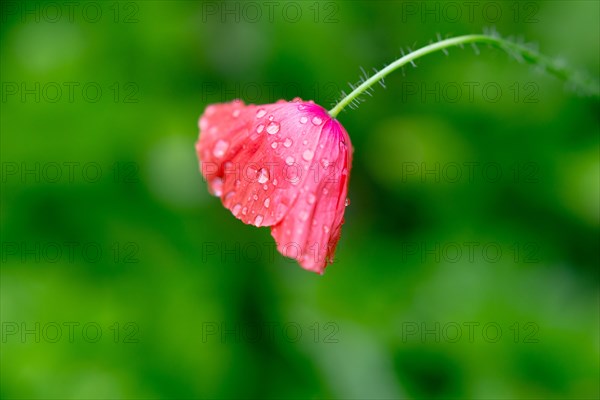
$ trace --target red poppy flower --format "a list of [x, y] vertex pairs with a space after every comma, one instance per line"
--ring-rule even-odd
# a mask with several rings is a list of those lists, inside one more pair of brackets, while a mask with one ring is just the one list
[[222, 204], [244, 223], [259, 226], [270, 226], [279, 252], [298, 261], [303, 268], [322, 274], [326, 266], [331, 263], [340, 235], [346, 203], [352, 148], [348, 134], [341, 124], [329, 115], [325, 109], [313, 102], [296, 99], [290, 102], [282, 100], [269, 105], [247, 105], [237, 100], [229, 103], [209, 105], [199, 120], [200, 134], [196, 147], [202, 174], [207, 181], [212, 194], [221, 198]]

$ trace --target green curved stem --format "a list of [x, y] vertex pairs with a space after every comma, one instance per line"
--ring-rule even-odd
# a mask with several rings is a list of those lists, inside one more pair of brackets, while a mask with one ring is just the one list
[[597, 84], [593, 85], [588, 85], [573, 74], [570, 70], [554, 61], [522, 45], [497, 37], [481, 34], [472, 34], [447, 39], [425, 46], [406, 55], [395, 61], [364, 81], [349, 94], [338, 102], [339, 103], [328, 112], [334, 118], [338, 115], [341, 110], [351, 103], [363, 93], [393, 71], [415, 60], [428, 54], [455, 46], [473, 43], [486, 44], [497, 47], [513, 55], [517, 58], [533, 64], [537, 64], [543, 67], [550, 73], [564, 80], [572, 80], [574, 85], [578, 86], [585, 91], [597, 96], [598, 92]]

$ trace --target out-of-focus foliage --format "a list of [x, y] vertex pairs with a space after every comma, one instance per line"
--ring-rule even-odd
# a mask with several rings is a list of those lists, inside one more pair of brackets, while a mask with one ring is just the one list
[[346, 220], [335, 262], [321, 278], [276, 253], [268, 230], [242, 225], [207, 192], [194, 154], [198, 118], [207, 104], [239, 98], [258, 104], [299, 96], [330, 107], [349, 81], [400, 56], [400, 47], [419, 47], [440, 35], [478, 33], [487, 27], [537, 43], [542, 53], [560, 58], [593, 76], [599, 76], [599, 4], [591, 1], [513, 2], [416, 2], [383, 1], [315, 2], [215, 2], [173, 1], [40, 3], [3, 1], [0, 32], [2, 193], [1, 198], [1, 397], [6, 398], [478, 398], [598, 398], [599, 354], [598, 296], [600, 171], [597, 99], [581, 98], [557, 80], [494, 49], [469, 47], [431, 55], [389, 77], [361, 107], [338, 116], [352, 138], [355, 150]]

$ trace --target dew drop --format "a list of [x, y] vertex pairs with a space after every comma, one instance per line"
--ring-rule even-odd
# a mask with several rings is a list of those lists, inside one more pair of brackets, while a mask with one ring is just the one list
[[309, 193], [307, 199], [308, 204], [314, 204], [316, 200], [316, 198], [315, 194], [311, 193]]
[[261, 118], [265, 116], [266, 114], [266, 110], [264, 109], [259, 109], [256, 114], [256, 118]]
[[206, 108], [205, 113], [208, 116], [213, 115], [216, 111], [216, 106], [212, 105], [211, 105]]
[[268, 117], [269, 121], [273, 121], [274, 117], [275, 116], [271, 115]]
[[324, 225], [323, 228], [323, 230], [326, 234], [329, 233], [330, 228], [329, 227]]
[[272, 148], [275, 149], [277, 148], [278, 144], [277, 142], [273, 142], [271, 145]]
[[263, 124], [259, 124], [256, 129], [257, 134], [258, 133], [262, 133], [263, 129], [264, 131], [264, 126]]
[[302, 156], [304, 160], [309, 161], [313, 159], [314, 154], [311, 150], [307, 149], [303, 152], [303, 154]]
[[290, 156], [288, 156], [285, 161], [287, 165], [293, 165], [295, 161], [294, 157]]
[[268, 185], [266, 184], [263, 186], [263, 190], [267, 191], [268, 189]]
[[299, 220], [303, 222], [307, 220], [308, 218], [308, 212], [303, 210], [299, 214]]
[[271, 134], [271, 135], [275, 134], [279, 132], [280, 127], [279, 123], [275, 122], [270, 122], [267, 127], [266, 129], [267, 133]]
[[312, 118], [312, 123], [317, 126], [318, 126], [322, 123], [322, 119], [320, 117], [316, 116]]
[[230, 198], [235, 195], [235, 192], [234, 191], [230, 191], [225, 195], [224, 200], [226, 200]]
[[267, 208], [269, 207], [270, 203], [270, 198], [266, 198], [263, 203], [264, 207]]
[[208, 128], [209, 124], [208, 119], [206, 117], [202, 117], [200, 120], [200, 124], [199, 126], [202, 131], [206, 130]]
[[306, 123], [308, 120], [309, 119], [305, 116], [302, 116], [300, 119], [300, 123], [302, 124], [306, 124]]
[[236, 118], [240, 115], [241, 110], [237, 109], [233, 111], [232, 115], [235, 119]]
[[265, 184], [269, 179], [269, 173], [267, 169], [263, 168], [261, 168], [259, 172], [258, 170], [258, 175], [257, 179], [260, 184]]
[[242, 207], [241, 204], [237, 203], [237, 205], [236, 203], [232, 209], [232, 213], [236, 216], [239, 214]]
[[283, 144], [286, 148], [292, 147], [291, 146], [293, 143], [292, 139], [290, 138], [286, 138]]
[[213, 149], [213, 155], [218, 158], [222, 157], [225, 153], [229, 147], [229, 143], [225, 140], [219, 139], [216, 143]]
[[277, 186], [278, 182], [277, 179], [274, 179], [273, 181], [273, 185], [276, 186]]
[[330, 164], [329, 160], [326, 158], [322, 158], [320, 162], [323, 167], [323, 168], [327, 169]]
[[329, 192], [327, 188], [323, 188], [322, 193], [325, 195], [327, 195]]
[[308, 140], [305, 139], [302, 143], [305, 147], [308, 143]]
[[248, 209], [249, 208], [245, 207], [242, 209], [242, 214], [245, 215], [247, 214]]
[[258, 200], [258, 194], [257, 196], [256, 194], [252, 196], [253, 200], [256, 201]]
[[349, 198], [346, 198], [345, 203], [345, 205], [346, 207], [350, 205], [351, 203], [351, 202]]
[[220, 197], [223, 193], [223, 182], [221, 178], [220, 177], [216, 177], [210, 182], [212, 192], [214, 195]]
[[237, 178], [234, 184], [234, 186], [236, 189], [240, 187], [241, 183], [242, 182], [238, 179]]
[[259, 227], [261, 224], [263, 220], [263, 216], [259, 214], [258, 214], [255, 219], [255, 226]]

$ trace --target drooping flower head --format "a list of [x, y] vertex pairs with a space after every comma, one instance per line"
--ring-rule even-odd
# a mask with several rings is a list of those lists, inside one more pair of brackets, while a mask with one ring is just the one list
[[196, 147], [202, 174], [207, 181], [212, 194], [221, 198], [222, 204], [244, 223], [259, 226], [270, 226], [279, 252], [298, 261], [303, 268], [322, 274], [326, 266], [331, 263], [340, 237], [346, 203], [352, 148], [348, 134], [340, 123], [329, 115], [325, 109], [311, 101], [306, 102], [297, 98], [290, 102], [282, 100], [269, 105], [246, 105], [240, 100], [208, 106], [199, 121], [200, 134]]

